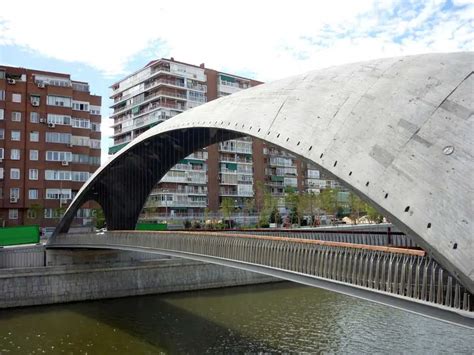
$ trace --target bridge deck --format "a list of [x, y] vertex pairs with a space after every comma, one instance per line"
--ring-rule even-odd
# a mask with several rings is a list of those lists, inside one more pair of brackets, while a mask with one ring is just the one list
[[165, 232], [147, 231], [111, 231], [103, 233], [93, 233], [80, 235], [62, 234], [55, 237], [48, 243], [48, 247], [79, 248], [107, 248], [129, 250], [139, 250], [211, 262], [263, 273], [371, 300], [420, 313], [459, 324], [474, 326], [474, 314], [471, 303], [471, 295], [458, 281], [422, 250], [405, 248], [292, 238], [277, 237], [265, 235], [239, 234], [234, 233], [170, 231]]

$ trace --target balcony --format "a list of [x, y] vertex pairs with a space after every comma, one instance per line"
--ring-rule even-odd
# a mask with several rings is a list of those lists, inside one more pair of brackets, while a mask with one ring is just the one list
[[[140, 106], [150, 102], [154, 99], [158, 97], [165, 97], [176, 100], [186, 101], [187, 99], [186, 94], [175, 92], [164, 90], [159, 90], [143, 98], [141, 101], [135, 102], [131, 105], [127, 105], [114, 110], [114, 113], [109, 117], [113, 118], [132, 109], [132, 115], [137, 115], [133, 111], [138, 108], [139, 115], [141, 113]], [[184, 108], [184, 104], [182, 107]]]
[[171, 170], [162, 178], [160, 182], [175, 183], [200, 184], [207, 184], [207, 171], [175, 171]]
[[245, 185], [246, 189], [241, 188], [241, 186], [237, 186], [233, 188], [225, 187], [221, 187], [219, 191], [219, 195], [227, 197], [227, 196], [236, 197], [252, 197], [254, 196], [253, 185], [251, 189], [246, 188], [249, 185]]
[[224, 152], [238, 153], [245, 154], [252, 154], [252, 142], [241, 141], [235, 140], [231, 140], [220, 143], [219, 144], [219, 151]]
[[219, 159], [219, 162], [234, 162], [248, 164], [252, 164], [252, 160], [251, 157], [243, 157], [236, 155], [238, 156], [221, 155]]
[[207, 206], [207, 201], [199, 201], [188, 199], [179, 199], [181, 200], [163, 201], [159, 200], [147, 202], [145, 206], [149, 208], [149, 207], [178, 208], [197, 207], [206, 208]]
[[156, 188], [151, 191], [150, 196], [154, 196], [173, 195], [171, 194], [178, 195], [188, 195], [207, 196], [207, 186], [188, 186], [178, 185], [177, 188]]

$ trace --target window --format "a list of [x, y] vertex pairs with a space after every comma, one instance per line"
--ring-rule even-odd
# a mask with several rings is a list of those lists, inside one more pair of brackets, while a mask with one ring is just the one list
[[37, 199], [38, 199], [38, 189], [29, 189], [29, 198], [30, 200]]
[[20, 141], [21, 139], [21, 132], [17, 130], [12, 130], [11, 133], [11, 140], [14, 141]]
[[2, 159], [3, 161], [4, 157], [4, 148], [0, 148], [0, 159]]
[[85, 136], [72, 136], [72, 138], [71, 143], [75, 146], [84, 146], [89, 147], [90, 145], [90, 138]]
[[4, 120], [4, 109], [0, 109], [0, 120]]
[[36, 75], [35, 73], [35, 83], [38, 85], [42, 84], [43, 85], [47, 85], [63, 87], [71, 87], [71, 81], [68, 79], [61, 77], [56, 77], [41, 75]]
[[36, 107], [40, 105], [40, 96], [35, 95], [31, 95], [30, 98], [31, 105]]
[[12, 117], [11, 115], [12, 121], [18, 122], [21, 122], [21, 112], [14, 111], [13, 113], [12, 111]]
[[52, 114], [48, 114], [47, 118], [47, 122], [48, 124], [65, 125], [70, 125], [71, 123], [71, 116], [65, 115]]
[[71, 181], [71, 171], [59, 170], [45, 170], [45, 180], [67, 181]]
[[73, 198], [72, 197], [72, 190], [70, 189], [58, 189], [53, 188], [49, 189], [46, 189], [46, 194], [45, 198], [48, 199], [60, 199], [64, 200]]
[[73, 110], [84, 111], [89, 111], [89, 103], [87, 102], [77, 101], [73, 101], [72, 104], [72, 108]]
[[86, 119], [77, 118], [73, 118], [72, 121], [72, 127], [77, 128], [91, 129], [91, 125], [90, 120]]
[[3, 180], [4, 178], [4, 168], [0, 168], [0, 180]]
[[64, 212], [61, 211], [57, 209], [49, 208], [45, 208], [44, 211], [44, 218], [47, 219], [57, 218], [61, 218], [64, 213]]
[[36, 210], [30, 209], [28, 209], [27, 212], [27, 218], [30, 219], [35, 219], [37, 218], [37, 214]]
[[20, 150], [18, 149], [11, 149], [10, 154], [10, 159], [13, 160], [20, 160]]
[[10, 179], [15, 180], [19, 180], [20, 178], [20, 169], [18, 168], [11, 168], [10, 173]]
[[21, 94], [17, 93], [12, 93], [12, 102], [17, 103], [21, 103]]
[[33, 123], [39, 123], [39, 113], [37, 112], [30, 112], [30, 122]]
[[90, 175], [90, 173], [88, 172], [72, 172], [72, 180], [75, 181], [83, 182], [87, 181]]
[[96, 132], [99, 132], [100, 130], [100, 124], [98, 123], [91, 123], [91, 129]]
[[0, 129], [0, 140], [3, 140], [4, 139], [4, 135], [5, 133], [4, 129]]
[[9, 218], [10, 220], [14, 220], [18, 219], [18, 209], [9, 209]]
[[38, 169], [29, 169], [29, 180], [38, 180]]
[[53, 106], [58, 106], [71, 107], [71, 103], [72, 101], [70, 97], [54, 96], [47, 95], [47, 104]]
[[38, 161], [38, 159], [39, 155], [38, 150], [30, 150], [29, 152], [30, 160], [33, 161]]
[[90, 114], [96, 115], [100, 115], [101, 108], [100, 106], [90, 105]]
[[31, 131], [30, 134], [30, 141], [33, 142], [39, 142], [39, 132], [37, 131]]
[[67, 133], [47, 132], [46, 131], [45, 141], [48, 142], [53, 143], [57, 143], [70, 144], [71, 142], [71, 134]]
[[98, 149], [102, 148], [100, 146], [100, 140], [94, 139], [90, 139], [90, 148], [94, 149]]
[[10, 188], [10, 198], [12, 199], [16, 199], [18, 200], [20, 196], [20, 189], [18, 188]]
[[46, 161], [65, 161], [69, 162], [72, 161], [72, 154], [71, 152], [53, 151], [46, 151]]
[[5, 92], [4, 90], [0, 90], [0, 101], [6, 100], [5, 99]]
[[96, 165], [100, 165], [100, 156], [89, 156], [85, 154], [73, 154], [72, 157], [72, 162], [82, 164]]

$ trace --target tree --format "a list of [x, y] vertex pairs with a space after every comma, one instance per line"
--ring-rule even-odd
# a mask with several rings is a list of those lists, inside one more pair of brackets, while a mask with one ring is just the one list
[[326, 211], [326, 213], [330, 214], [331, 215], [335, 215], [337, 211], [338, 203], [338, 190], [336, 189], [324, 189], [320, 194], [321, 205], [322, 209]]
[[301, 225], [301, 217], [299, 209], [298, 211], [298, 207], [300, 200], [300, 195], [299, 195], [294, 187], [286, 187], [285, 190], [285, 204], [286, 208], [290, 209], [290, 220], [292, 224], [296, 224]]
[[[270, 216], [273, 210], [274, 211], [277, 207], [277, 200], [273, 197], [269, 191], [264, 190], [263, 193], [263, 206], [261, 210], [260, 211], [259, 217], [259, 221], [258, 223], [259, 227], [268, 227], [268, 226], [270, 222]], [[275, 223], [277, 222], [272, 222]]]
[[33, 204], [28, 208], [27, 217], [29, 219], [36, 219], [41, 216], [44, 212], [44, 208], [41, 205], [37, 204]]
[[228, 220], [229, 222], [229, 227], [230, 225], [230, 219], [231, 215], [235, 210], [235, 202], [232, 198], [226, 197], [222, 200], [221, 204], [220, 209], [224, 217], [224, 220]]
[[94, 208], [92, 211], [92, 216], [95, 220], [95, 225], [97, 229], [101, 229], [105, 227], [105, 216], [103, 210], [100, 208]]
[[280, 214], [275, 206], [271, 212], [270, 214], [269, 221], [271, 223], [281, 224], [282, 223], [282, 219]]
[[[255, 208], [255, 199], [253, 198], [246, 198], [244, 202], [244, 219], [246, 213], [249, 217], [251, 213], [254, 212]], [[245, 219], [244, 221], [244, 225], [246, 225]]]
[[299, 196], [297, 208], [300, 214], [305, 215], [309, 215], [311, 218], [313, 226], [316, 219], [316, 212], [319, 212], [320, 202], [319, 195], [316, 195], [313, 191], [308, 193], [304, 193]]
[[383, 215], [380, 214], [372, 205], [368, 204], [366, 204], [365, 207], [365, 209], [367, 213], [367, 218], [372, 222], [378, 223], [382, 223], [383, 221]]
[[366, 203], [359, 198], [358, 196], [351, 192], [349, 195], [348, 201], [350, 210], [350, 216], [356, 225], [358, 220], [360, 216], [360, 213], [366, 210]]

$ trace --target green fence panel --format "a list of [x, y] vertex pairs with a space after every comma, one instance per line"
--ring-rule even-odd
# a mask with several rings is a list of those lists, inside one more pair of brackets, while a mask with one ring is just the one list
[[30, 244], [39, 243], [40, 237], [39, 225], [33, 225], [31, 226], [26, 226], [6, 227], [0, 228], [0, 246], [4, 246], [24, 244]]
[[136, 230], [156, 230], [158, 231], [167, 230], [167, 224], [165, 223], [138, 223], [136, 226]]

